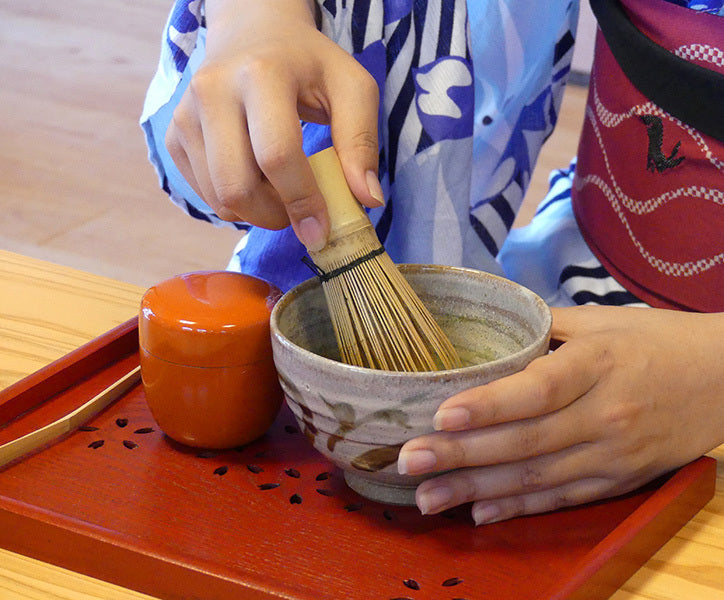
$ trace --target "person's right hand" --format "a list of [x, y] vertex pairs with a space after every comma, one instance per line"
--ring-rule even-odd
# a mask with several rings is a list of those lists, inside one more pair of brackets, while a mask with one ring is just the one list
[[302, 148], [301, 120], [331, 125], [332, 139], [352, 192], [362, 204], [372, 207], [382, 204], [382, 192], [377, 178], [378, 160], [377, 128], [379, 93], [375, 80], [356, 60], [316, 29], [314, 0], [206, 0], [207, 36], [206, 55], [175, 111], [166, 136], [166, 145], [175, 163], [190, 185], [224, 221], [243, 221], [269, 229], [279, 229], [291, 224], [300, 240], [310, 250], [320, 250], [325, 244], [329, 229], [326, 208]]

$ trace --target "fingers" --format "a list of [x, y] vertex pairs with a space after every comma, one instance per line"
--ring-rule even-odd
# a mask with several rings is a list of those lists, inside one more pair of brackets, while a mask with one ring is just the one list
[[585, 447], [577, 446], [566, 450], [514, 463], [458, 470], [426, 481], [419, 485], [416, 494], [416, 502], [422, 514], [434, 514], [464, 503], [474, 502], [473, 515], [477, 523], [500, 520], [520, 515], [537, 513], [582, 503], [614, 493], [614, 485], [611, 480], [589, 469], [590, 457]]
[[465, 467], [488, 465], [521, 460], [571, 447], [588, 441], [594, 437], [595, 425], [588, 421], [584, 412], [578, 405], [566, 410], [520, 421], [515, 421], [462, 432], [442, 432], [416, 438], [407, 442], [402, 448], [398, 457], [398, 471], [402, 474], [416, 475]]
[[492, 501], [482, 500], [473, 504], [471, 512], [476, 525], [484, 525], [509, 519], [520, 516], [538, 514], [578, 505], [615, 495], [610, 490], [610, 483], [603, 479], [588, 479], [576, 481], [554, 488], [537, 492], [502, 498]]
[[219, 14], [213, 46], [207, 44], [207, 58], [193, 77], [168, 129], [167, 144], [172, 157], [188, 182], [224, 220], [242, 220], [274, 230], [291, 224], [301, 241], [312, 251], [320, 250], [326, 244], [329, 228], [326, 206], [303, 150], [300, 117], [331, 125], [333, 140], [352, 191], [363, 204], [371, 207], [383, 204], [382, 191], [377, 177], [378, 161], [378, 136], [377, 129], [379, 92], [372, 76], [353, 58], [316, 29], [312, 23], [302, 29], [291, 18], [279, 23], [276, 14], [265, 12], [264, 22], [270, 29], [269, 35], [252, 30], [242, 39], [232, 34]]
[[[262, 171], [280, 195], [297, 236], [310, 251], [318, 251], [324, 247], [330, 229], [325, 200], [320, 192], [308, 161], [302, 150], [301, 129], [299, 125], [299, 103], [301, 98], [308, 114], [316, 112], [309, 107], [317, 107], [318, 120], [330, 122], [333, 140], [347, 180], [353, 193], [362, 203], [372, 207], [383, 204], [382, 190], [377, 178], [378, 158], [378, 146], [377, 125], [379, 94], [375, 80], [353, 59], [342, 52], [337, 62], [333, 62], [321, 77], [318, 97], [311, 98], [308, 90], [285, 85], [284, 78], [260, 78], [261, 85], [250, 87], [245, 99], [249, 124], [249, 134], [255, 157]], [[274, 98], [279, 101], [270, 104], [267, 98]]]
[[[522, 372], [460, 394], [444, 402], [434, 422], [438, 432], [409, 441], [401, 449], [398, 465], [401, 474], [444, 473], [419, 485], [416, 500], [422, 512], [429, 514], [472, 501], [475, 523], [492, 522], [526, 514], [539, 513], [625, 493], [691, 459], [690, 449], [696, 456], [718, 442], [701, 442], [715, 411], [709, 408], [697, 415], [708, 394], [722, 397], [705, 372], [718, 372], [718, 367], [686, 370], [695, 378], [682, 384], [682, 371], [671, 367], [691, 358], [691, 345], [708, 336], [690, 316], [667, 311], [607, 308], [554, 310], [554, 333], [566, 341], [558, 350], [535, 361]], [[690, 404], [692, 389], [700, 402]], [[703, 355], [698, 362], [709, 365]], [[708, 391], [697, 385], [703, 380]]]
[[561, 451], [516, 462], [457, 470], [425, 481], [418, 486], [415, 500], [423, 514], [435, 513], [466, 502], [497, 499], [524, 495], [556, 488], [580, 478], [589, 478], [584, 449], [579, 446]]
[[218, 87], [222, 79], [213, 69], [200, 70], [193, 80], [190, 89], [180, 100], [166, 133], [166, 145], [175, 164], [190, 186], [199, 194], [221, 219], [229, 221], [247, 221], [266, 228], [279, 229], [290, 224], [286, 212], [278, 194], [264, 177], [253, 158], [249, 143], [244, 113], [228, 94]]
[[575, 402], [586, 394], [588, 398], [600, 376], [594, 358], [585, 349], [566, 344], [555, 352], [535, 360], [521, 372], [458, 394], [442, 404], [434, 419], [438, 433], [418, 437], [407, 442], [400, 451], [397, 465], [400, 473], [413, 475], [466, 467], [517, 461], [567, 448], [595, 438], [597, 424], [586, 416], [587, 402]]
[[245, 86], [245, 105], [247, 113], [249, 138], [256, 162], [266, 178], [278, 193], [298, 238], [311, 250], [319, 250], [325, 245], [329, 227], [325, 201], [319, 191], [311, 169], [302, 148], [302, 137], [297, 106], [299, 90], [288, 77], [259, 77], [251, 77], [256, 84]]
[[556, 351], [533, 361], [522, 371], [481, 386], [469, 389], [453, 396], [441, 404], [433, 420], [433, 425], [437, 431], [460, 431], [528, 418], [557, 411], [573, 402], [593, 387], [598, 378], [596, 364], [598, 357], [589, 350], [564, 344]]
[[187, 182], [199, 196], [204, 196], [195, 174], [194, 166], [191, 162], [190, 156], [196, 157], [205, 156], [205, 146], [200, 124], [193, 114], [193, 110], [189, 109], [190, 98], [183, 96], [175, 110], [166, 132], [165, 143], [170, 155], [179, 171]]
[[197, 169], [200, 173], [208, 170], [209, 188], [204, 190], [207, 201], [215, 210], [234, 215], [236, 220], [244, 220], [269, 229], [281, 229], [290, 223], [278, 193], [265, 177], [255, 161], [252, 147], [249, 141], [246, 111], [222, 86], [223, 79], [214, 74], [206, 75], [202, 69], [194, 80], [194, 98], [205, 145], [212, 150], [203, 156]]

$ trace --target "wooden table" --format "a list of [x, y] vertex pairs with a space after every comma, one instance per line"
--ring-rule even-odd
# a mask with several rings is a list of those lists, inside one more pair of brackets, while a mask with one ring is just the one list
[[[7, 386], [135, 315], [144, 290], [139, 287], [0, 250], [0, 387]], [[651, 559], [611, 599], [616, 600], [645, 599], [724, 600], [724, 466], [724, 445], [711, 453], [719, 462], [717, 492], [713, 500]], [[92, 599], [117, 600], [141, 599], [150, 597], [14, 554], [0, 549], [0, 599], [5, 600], [88, 600]]]

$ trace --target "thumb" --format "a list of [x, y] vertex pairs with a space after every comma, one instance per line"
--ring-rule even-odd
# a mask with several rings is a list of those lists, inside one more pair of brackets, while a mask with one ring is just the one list
[[375, 80], [365, 70], [363, 75], [356, 74], [353, 85], [338, 85], [332, 103], [330, 124], [333, 143], [339, 157], [348, 184], [352, 192], [362, 205], [372, 208], [381, 206], [385, 203], [383, 193], [378, 177], [379, 153], [378, 124], [379, 91]]

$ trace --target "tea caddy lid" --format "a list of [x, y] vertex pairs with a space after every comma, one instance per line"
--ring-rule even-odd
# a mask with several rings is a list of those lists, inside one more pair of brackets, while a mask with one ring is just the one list
[[199, 367], [226, 367], [241, 366], [271, 358], [269, 319], [273, 307], [282, 294], [276, 286], [264, 280], [248, 275], [224, 271], [200, 271], [179, 275], [156, 285], [147, 290], [142, 299], [139, 320], [140, 347], [157, 358], [173, 363]]

